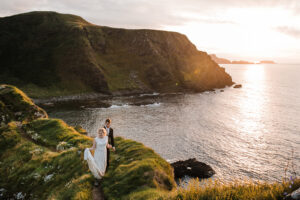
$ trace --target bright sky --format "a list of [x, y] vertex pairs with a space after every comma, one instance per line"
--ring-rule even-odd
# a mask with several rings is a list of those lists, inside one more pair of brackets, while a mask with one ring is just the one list
[[124, 28], [142, 28], [167, 30], [180, 32], [187, 35], [190, 40], [196, 45], [199, 50], [217, 54], [218, 57], [223, 57], [232, 60], [246, 60], [250, 61], [267, 60], [274, 60], [279, 63], [300, 63], [300, 0], [84, 0], [0, 0], [0, 17], [37, 10], [48, 10], [78, 15], [95, 24]]

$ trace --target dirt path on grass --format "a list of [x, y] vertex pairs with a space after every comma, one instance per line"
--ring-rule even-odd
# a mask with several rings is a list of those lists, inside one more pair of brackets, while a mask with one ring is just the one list
[[102, 190], [100, 185], [98, 186], [93, 186], [93, 192], [92, 190], [93, 200], [105, 200], [103, 191]]

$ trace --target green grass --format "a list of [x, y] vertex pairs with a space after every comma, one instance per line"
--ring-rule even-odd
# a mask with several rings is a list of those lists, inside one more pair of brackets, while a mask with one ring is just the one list
[[73, 127], [69, 126], [63, 121], [59, 119], [38, 119], [24, 125], [23, 129], [26, 134], [27, 135], [35, 140], [40, 144], [53, 148], [57, 148], [58, 145], [63, 142], [66, 142], [65, 146], [74, 147], [79, 147], [82, 145], [86, 146], [86, 144], [90, 144], [91, 138], [81, 134], [74, 129]]
[[[57, 152], [37, 140], [30, 139], [24, 135], [23, 130], [17, 127], [15, 123], [11, 122], [5, 126], [1, 126], [0, 145], [1, 143], [0, 154], [0, 177], [0, 187], [5, 189], [3, 198], [12, 198], [19, 193], [31, 199], [91, 199], [91, 193], [93, 177], [88, 171], [86, 164], [82, 159], [83, 152], [81, 147], [74, 145], [70, 146], [64, 150]], [[84, 137], [80, 138], [76, 132], [69, 131], [68, 135], [72, 136], [74, 133], [74, 137], [70, 140], [75, 143], [78, 143], [85, 139], [85, 143], [81, 143], [81, 145], [90, 146], [91, 142]], [[58, 126], [50, 134], [58, 134], [64, 135], [66, 131], [64, 127]], [[47, 132], [48, 126], [43, 126], [35, 134], [43, 136], [43, 131]], [[60, 140], [56, 140], [58, 145]], [[48, 121], [48, 118], [42, 121]], [[54, 140], [50, 141], [52, 145]], [[73, 140], [78, 140], [77, 142]]]
[[171, 200], [217, 200], [215, 199], [222, 200], [282, 200], [284, 197], [284, 193], [290, 193], [294, 190], [300, 187], [300, 179], [296, 179], [293, 184], [290, 182], [286, 182], [280, 183], [276, 182], [272, 183], [264, 182], [254, 182], [250, 180], [245, 180], [243, 181], [239, 180], [228, 183], [222, 183], [218, 180], [214, 181], [204, 181], [200, 182], [199, 180], [195, 179], [190, 182], [186, 188], [179, 188], [169, 193], [161, 193], [158, 199]]
[[[78, 133], [75, 129], [69, 126], [62, 121], [57, 119], [38, 119], [19, 127], [13, 122], [1, 127], [0, 146], [1, 159], [0, 168], [0, 176], [6, 178], [0, 179], [0, 187], [6, 189], [5, 197], [12, 197], [21, 192], [34, 198], [49, 199], [90, 199], [92, 186], [94, 179], [89, 171], [85, 161], [83, 161], [82, 156], [84, 148], [91, 146], [91, 138]], [[151, 149], [138, 142], [117, 137], [116, 142], [117, 152], [111, 154], [111, 165], [102, 182], [102, 188], [107, 199], [153, 199], [159, 197], [160, 191], [171, 191], [175, 186], [175, 184], [171, 166]], [[57, 151], [57, 147], [64, 141], [63, 149]], [[54, 175], [46, 182], [48, 175]]]
[[[3, 121], [0, 125], [0, 197], [6, 199], [15, 199], [22, 196], [28, 199], [60, 199], [65, 200], [74, 199], [91, 200], [94, 178], [88, 169], [87, 163], [83, 159], [84, 148], [92, 146], [92, 138], [82, 134], [86, 131], [79, 127], [75, 128], [68, 125], [60, 119], [50, 119], [37, 116], [31, 114], [41, 110], [20, 90], [12, 86], [0, 85], [0, 101], [1, 115], [11, 115], [9, 120]], [[111, 153], [110, 167], [102, 180], [101, 185], [106, 198], [110, 200], [202, 200], [246, 200], [250, 199], [257, 200], [276, 200], [283, 199], [285, 192], [289, 193], [300, 187], [300, 179], [296, 179], [292, 185], [290, 182], [274, 183], [246, 181], [237, 181], [223, 184], [218, 181], [208, 181], [200, 182], [196, 179], [190, 182], [186, 188], [177, 188], [174, 179], [173, 170], [168, 162], [162, 158], [151, 149], [136, 141], [115, 137], [116, 152]], [[22, 117], [16, 116], [14, 112], [23, 112]]]
[[34, 104], [33, 102], [27, 95], [17, 88], [13, 86], [7, 85], [0, 85], [0, 123], [7, 123], [14, 120], [17, 121], [28, 121], [42, 117], [47, 117], [47, 113], [42, 109], [35, 105]]
[[[1, 122], [0, 131], [0, 178], [1, 197], [8, 199], [23, 196], [30, 199], [92, 199], [92, 186], [94, 179], [88, 169], [87, 163], [83, 159], [83, 153], [84, 149], [92, 145], [92, 138], [86, 136], [77, 131], [84, 132], [86, 131], [79, 127], [75, 128], [68, 125], [60, 119], [44, 118], [40, 116], [33, 117], [19, 118], [15, 122], [14, 112], [24, 112], [24, 116], [30, 116], [31, 110], [37, 111], [39, 109], [26, 94], [13, 86], [1, 85], [0, 93], [1, 105], [1, 111], [4, 110], [13, 113], [9, 121]], [[102, 186], [104, 193], [108, 199], [141, 199], [158, 197], [159, 191], [169, 191], [173, 189], [175, 185], [173, 174], [171, 166], [151, 149], [138, 142], [117, 137], [116, 140], [117, 153], [112, 153], [111, 160], [111, 166], [103, 179]]]
[[[33, 103], [31, 99], [24, 93], [15, 87], [6, 85], [0, 85], [1, 115], [7, 117], [2, 122], [0, 128], [0, 185], [2, 198], [7, 199], [23, 196], [29, 199], [92, 199], [92, 183], [94, 178], [88, 171], [87, 163], [83, 159], [83, 152], [84, 148], [91, 146], [92, 142], [90, 138], [77, 132], [73, 127], [69, 126], [61, 120], [57, 119], [48, 119], [43, 117], [47, 116], [47, 113]], [[36, 112], [42, 112], [46, 116], [37, 115]], [[15, 115], [16, 112], [21, 114]]]
[[131, 140], [124, 139], [118, 136], [115, 140], [117, 150], [116, 153], [112, 153], [111, 161], [111, 165], [104, 178], [102, 183], [102, 187], [105, 195], [108, 199], [147, 199], [150, 197], [156, 196], [160, 190], [165, 191], [171, 191], [175, 186], [174, 178], [171, 166], [151, 149], [146, 147], [142, 144]]
[[62, 83], [61, 82], [59, 86], [54, 85], [47, 87], [40, 87], [34, 84], [24, 84], [19, 87], [19, 88], [32, 98], [46, 98], [50, 97], [63, 96], [81, 94], [90, 93], [95, 91], [81, 82], [79, 81], [75, 81], [77, 82], [69, 83]]

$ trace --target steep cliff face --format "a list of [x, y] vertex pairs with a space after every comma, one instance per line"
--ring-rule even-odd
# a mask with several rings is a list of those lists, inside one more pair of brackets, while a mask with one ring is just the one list
[[16, 84], [30, 93], [29, 88], [49, 89], [79, 92], [93, 91], [107, 93], [124, 91], [137, 92], [150, 92], [154, 91], [163, 92], [186, 91], [186, 90], [201, 91], [214, 88], [218, 88], [233, 84], [231, 77], [204, 52], [198, 51], [185, 35], [174, 32], [151, 30], [132, 30], [113, 28], [93, 25], [78, 16], [62, 14], [51, 12], [32, 12], [0, 19], [0, 63], [2, 70], [0, 83]]

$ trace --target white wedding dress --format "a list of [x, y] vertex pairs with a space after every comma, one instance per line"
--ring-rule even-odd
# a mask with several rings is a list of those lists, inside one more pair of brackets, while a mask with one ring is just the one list
[[87, 160], [88, 165], [90, 170], [94, 176], [95, 178], [100, 179], [104, 176], [106, 170], [107, 160], [107, 151], [108, 137], [106, 136], [102, 138], [97, 137], [95, 138], [96, 146], [94, 156], [91, 153], [89, 148], [86, 148], [84, 154], [84, 160]]

